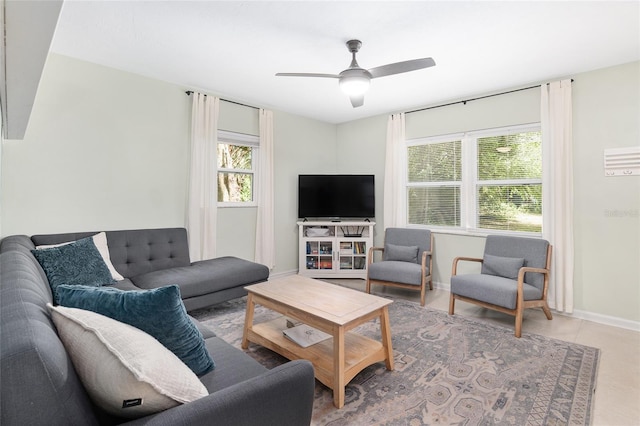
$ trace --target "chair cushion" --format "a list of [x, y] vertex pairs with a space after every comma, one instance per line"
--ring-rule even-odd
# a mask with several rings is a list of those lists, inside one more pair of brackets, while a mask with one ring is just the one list
[[136, 328], [91, 311], [62, 307], [54, 307], [48, 304], [52, 319], [55, 324], [61, 339], [71, 358], [74, 366], [92, 400], [105, 411], [120, 417], [135, 418], [161, 411], [181, 404], [191, 402], [208, 395], [206, 388], [198, 379], [195, 374], [173, 354], [152, 337]]
[[519, 271], [524, 264], [524, 258], [517, 258], [497, 256], [486, 254], [484, 253], [481, 273], [517, 280]]
[[[454, 294], [489, 303], [511, 309], [515, 309], [517, 296], [517, 280], [492, 275], [476, 274], [467, 274], [463, 275], [456, 275], [451, 277], [451, 292]], [[537, 287], [524, 283], [523, 286], [524, 296], [524, 300], [537, 300], [542, 298], [542, 292]]]
[[402, 246], [391, 244], [385, 244], [384, 248], [383, 259], [385, 261], [399, 261], [417, 263], [418, 246]]
[[89, 310], [135, 327], [151, 335], [183, 361], [195, 374], [202, 375], [214, 369], [214, 363], [205, 346], [203, 336], [188, 315], [181, 299], [178, 287], [174, 285], [151, 290], [139, 291], [123, 291], [116, 288], [105, 287], [69, 286], [62, 285], [58, 287], [58, 296], [60, 305], [68, 307]]
[[417, 259], [422, 259], [422, 255], [423, 251], [432, 251], [431, 242], [431, 231], [427, 229], [415, 228], [390, 228], [385, 228], [384, 244], [393, 244], [399, 246], [417, 246], [418, 248]]
[[[486, 241], [484, 253], [495, 256], [525, 258], [524, 267], [546, 268], [547, 249], [549, 245], [548, 241], [538, 238], [518, 237], [498, 235], [488, 235]], [[524, 281], [542, 290], [544, 283], [544, 275], [539, 273], [526, 272]]]
[[[413, 285], [420, 286], [422, 281], [421, 265], [416, 263], [412, 263], [400, 261], [381, 261], [370, 264], [368, 273], [369, 279], [374, 280], [387, 281]], [[429, 275], [428, 269], [424, 275]]]

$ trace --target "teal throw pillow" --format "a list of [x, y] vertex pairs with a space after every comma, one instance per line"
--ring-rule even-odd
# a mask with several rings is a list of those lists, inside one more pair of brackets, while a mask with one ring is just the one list
[[56, 293], [57, 287], [64, 284], [69, 285], [101, 286], [115, 282], [99, 251], [95, 245], [92, 238], [88, 237], [65, 245], [50, 248], [30, 250], [43, 268], [51, 287], [55, 303], [57, 303], [57, 297]]
[[89, 310], [135, 327], [151, 335], [179, 358], [197, 375], [202, 375], [214, 369], [214, 362], [206, 348], [203, 336], [188, 315], [181, 298], [179, 288], [175, 285], [148, 290], [138, 291], [125, 291], [110, 287], [93, 287], [60, 285], [58, 289], [58, 297], [60, 306]]
[[517, 280], [520, 268], [524, 266], [524, 258], [519, 258], [503, 257], [484, 254], [481, 273]]

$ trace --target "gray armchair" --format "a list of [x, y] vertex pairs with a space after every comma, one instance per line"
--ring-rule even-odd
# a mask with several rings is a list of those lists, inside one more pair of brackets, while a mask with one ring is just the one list
[[[421, 291], [421, 305], [424, 306], [425, 300], [426, 285], [429, 284], [429, 288], [432, 289], [432, 259], [433, 237], [429, 229], [386, 228], [384, 247], [373, 247], [369, 250], [367, 279], [366, 284], [366, 292], [370, 293], [372, 284], [379, 284]], [[374, 262], [374, 254], [377, 250], [382, 252], [382, 261]]]
[[[483, 258], [458, 257], [454, 259], [452, 269], [449, 314], [453, 316], [456, 299], [515, 316], [515, 336], [520, 338], [524, 308], [541, 307], [549, 321], [553, 318], [547, 302], [547, 297], [552, 247], [548, 241], [542, 239], [491, 235], [487, 237]], [[470, 261], [482, 263], [481, 273], [457, 275], [457, 269], [459, 261]]]

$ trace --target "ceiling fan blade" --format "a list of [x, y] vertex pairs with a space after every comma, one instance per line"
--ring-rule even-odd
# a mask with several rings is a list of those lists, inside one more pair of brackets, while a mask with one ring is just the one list
[[435, 62], [431, 57], [425, 58], [417, 59], [394, 63], [372, 68], [368, 70], [374, 78], [397, 74], [435, 66]]
[[278, 76], [295, 77], [312, 77], [331, 78], [338, 78], [341, 76], [333, 74], [311, 73], [277, 73], [274, 75]]
[[350, 99], [352, 106], [355, 108], [362, 106], [364, 103], [364, 95], [353, 95], [355, 96], [351, 96]]

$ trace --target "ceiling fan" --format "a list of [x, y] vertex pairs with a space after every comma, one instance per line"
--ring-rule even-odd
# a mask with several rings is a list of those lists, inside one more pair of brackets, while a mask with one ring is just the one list
[[409, 60], [385, 65], [369, 69], [364, 69], [359, 66], [356, 60], [356, 54], [362, 45], [361, 41], [357, 40], [351, 40], [346, 43], [348, 49], [352, 54], [352, 60], [349, 67], [338, 74], [306, 73], [277, 73], [275, 76], [305, 77], [338, 78], [341, 90], [349, 96], [351, 103], [354, 108], [364, 105], [364, 93], [368, 90], [371, 79], [381, 77], [427, 68], [435, 65], [435, 61], [431, 58], [425, 58]]

